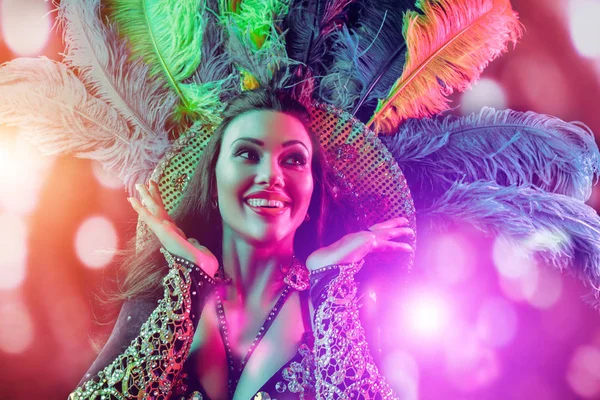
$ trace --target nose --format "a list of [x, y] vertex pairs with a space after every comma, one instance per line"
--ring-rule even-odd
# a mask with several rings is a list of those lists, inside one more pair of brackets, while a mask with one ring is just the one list
[[282, 170], [277, 160], [271, 157], [264, 157], [260, 162], [255, 180], [255, 183], [264, 185], [265, 184], [269, 187], [278, 187], [282, 188], [284, 185], [284, 181], [283, 177]]

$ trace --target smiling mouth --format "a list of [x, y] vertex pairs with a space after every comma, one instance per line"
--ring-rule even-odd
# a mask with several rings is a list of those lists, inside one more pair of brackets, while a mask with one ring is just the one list
[[246, 199], [244, 202], [250, 209], [260, 215], [269, 216], [273, 216], [280, 215], [290, 208], [290, 204], [277, 200], [270, 200], [253, 198], [251, 199]]

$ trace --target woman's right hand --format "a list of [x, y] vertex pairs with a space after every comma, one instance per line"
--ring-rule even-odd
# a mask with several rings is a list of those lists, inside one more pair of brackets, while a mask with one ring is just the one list
[[141, 184], [137, 184], [136, 188], [143, 202], [134, 197], [129, 197], [128, 199], [134, 209], [138, 214], [140, 218], [153, 232], [166, 250], [175, 255], [193, 262], [204, 270], [204, 272], [212, 276], [218, 271], [218, 260], [209, 249], [201, 245], [195, 238], [187, 238], [184, 232], [178, 227], [175, 224], [165, 209], [157, 183], [151, 180], [148, 188]]

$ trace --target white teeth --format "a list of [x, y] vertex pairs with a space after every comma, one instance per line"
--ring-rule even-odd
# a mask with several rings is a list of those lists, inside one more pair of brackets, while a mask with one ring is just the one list
[[250, 206], [259, 207], [268, 207], [283, 208], [285, 204], [281, 201], [277, 200], [270, 200], [259, 198], [253, 198], [245, 200], [247, 201], [247, 202]]

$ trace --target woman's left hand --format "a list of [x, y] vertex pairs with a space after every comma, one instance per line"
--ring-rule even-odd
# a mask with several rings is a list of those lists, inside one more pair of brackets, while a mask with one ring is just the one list
[[330, 245], [319, 249], [312, 253], [307, 259], [306, 265], [310, 272], [328, 265], [342, 264], [346, 264], [360, 261], [371, 252], [386, 252], [390, 251], [413, 252], [412, 247], [407, 243], [393, 241], [392, 239], [403, 236], [411, 239], [414, 238], [414, 231], [408, 226], [409, 222], [406, 218], [398, 217], [371, 226], [368, 231], [362, 231], [351, 233], [346, 235], [336, 242]]

